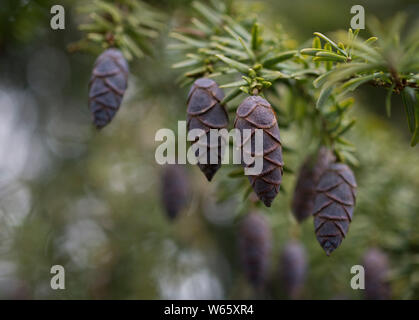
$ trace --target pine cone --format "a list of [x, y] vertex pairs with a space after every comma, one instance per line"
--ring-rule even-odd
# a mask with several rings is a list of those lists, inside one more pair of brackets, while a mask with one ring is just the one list
[[292, 211], [298, 222], [301, 222], [311, 214], [313, 210], [314, 200], [316, 193], [316, 186], [320, 177], [330, 164], [335, 161], [335, 157], [331, 151], [325, 147], [321, 147], [318, 152], [316, 158], [312, 155], [307, 157], [300, 169], [293, 196], [292, 205]]
[[288, 297], [292, 299], [298, 299], [300, 296], [304, 285], [306, 274], [307, 268], [307, 264], [306, 253], [304, 247], [300, 243], [296, 241], [292, 241], [287, 244], [284, 249], [281, 256], [280, 265], [280, 271], [281, 281]]
[[380, 250], [376, 248], [372, 248], [367, 251], [364, 255], [363, 260], [363, 265], [365, 269], [365, 298], [372, 300], [385, 300], [390, 299], [391, 295], [391, 289], [389, 284], [387, 280], [389, 269], [389, 264], [388, 259], [385, 253]]
[[[243, 144], [249, 143], [244, 140], [243, 129], [252, 129], [252, 138], [250, 139], [251, 147], [254, 151], [255, 142], [255, 138], [254, 130], [259, 129], [263, 129], [263, 170], [259, 175], [249, 176], [248, 177], [253, 189], [261, 201], [269, 208], [273, 200], [279, 191], [280, 185], [282, 181], [283, 168], [282, 153], [282, 148], [280, 140], [280, 134], [276, 118], [273, 110], [269, 102], [259, 96], [249, 96], [238, 107], [234, 126], [241, 131], [242, 139], [241, 148], [242, 146], [242, 165], [247, 167], [243, 160]], [[254, 152], [252, 151], [252, 156], [255, 156]]]
[[89, 106], [93, 116], [93, 120], [97, 128], [102, 128], [108, 124], [115, 115], [119, 108], [124, 94], [127, 88], [128, 72], [129, 74], [128, 64], [120, 51], [116, 49], [112, 48], [103, 52], [97, 59], [95, 63], [89, 85]]
[[189, 185], [186, 173], [184, 169], [181, 165], [175, 164], [167, 165], [163, 168], [161, 182], [161, 190], [162, 200], [165, 210], [167, 214], [170, 219], [175, 219], [182, 210], [186, 207], [188, 203]]
[[[228, 119], [228, 115], [224, 107], [221, 103], [224, 97], [224, 93], [218, 86], [216, 82], [210, 79], [202, 78], [195, 81], [188, 95], [187, 120], [187, 125], [188, 131], [195, 129], [203, 129], [206, 133], [206, 143], [207, 147], [206, 158], [206, 164], [198, 162], [198, 166], [208, 179], [209, 182], [221, 166], [222, 157], [221, 146], [221, 137], [218, 143], [218, 162], [214, 164], [210, 164], [210, 153], [217, 151], [211, 147], [209, 129], [218, 129], [227, 128], [229, 120]], [[199, 158], [204, 157], [206, 154], [200, 154]], [[198, 137], [194, 143], [198, 141]]]
[[271, 243], [271, 230], [264, 216], [255, 212], [250, 213], [242, 220], [239, 231], [239, 250], [241, 261], [246, 276], [249, 282], [256, 288], [261, 288], [264, 286], [267, 276], [270, 261]]
[[342, 163], [332, 163], [322, 175], [316, 188], [317, 193], [315, 198], [313, 211], [315, 231], [317, 239], [327, 254], [328, 255], [338, 247], [347, 233], [353, 214], [356, 198], [356, 182], [353, 174], [349, 167]]

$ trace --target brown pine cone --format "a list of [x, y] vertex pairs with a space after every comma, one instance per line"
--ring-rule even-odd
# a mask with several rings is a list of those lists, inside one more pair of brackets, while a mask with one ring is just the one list
[[97, 59], [95, 63], [89, 85], [89, 104], [90, 110], [93, 116], [93, 120], [97, 128], [102, 128], [105, 126], [112, 120], [119, 108], [124, 94], [127, 88], [128, 75], [129, 71], [128, 64], [120, 51], [116, 49], [112, 48], [103, 52]]
[[[224, 97], [224, 93], [218, 86], [216, 82], [211, 79], [202, 78], [195, 81], [188, 95], [187, 120], [187, 125], [188, 131], [195, 129], [202, 129], [206, 134], [206, 141], [207, 149], [206, 154], [200, 154], [199, 159], [206, 156], [206, 163], [202, 163], [205, 161], [198, 161], [198, 165], [209, 181], [210, 181], [221, 166], [222, 157], [221, 146], [221, 137], [218, 142], [218, 147], [215, 151], [213, 147], [214, 143], [211, 143], [209, 133], [210, 129], [220, 129], [227, 128], [229, 120], [228, 119], [228, 115], [224, 107], [221, 103]], [[216, 158], [219, 162], [212, 164], [210, 162], [210, 154], [218, 150], [218, 154]], [[198, 143], [198, 137], [194, 143]]]
[[163, 205], [168, 217], [172, 220], [176, 218], [181, 211], [186, 207], [188, 203], [189, 191], [189, 184], [187, 179], [187, 175], [184, 168], [180, 165], [176, 164], [169, 164], [164, 167], [161, 178], [161, 191], [162, 201]]
[[267, 276], [270, 262], [271, 244], [271, 231], [269, 225], [264, 216], [255, 212], [250, 213], [242, 220], [239, 231], [239, 253], [245, 274], [249, 282], [256, 288], [261, 288], [264, 286]]
[[364, 254], [363, 261], [363, 265], [365, 269], [365, 298], [371, 300], [387, 300], [391, 298], [391, 289], [387, 279], [389, 271], [389, 263], [386, 254], [377, 248], [371, 248]]
[[327, 168], [329, 164], [335, 161], [335, 157], [331, 151], [325, 147], [321, 147], [318, 152], [316, 157], [312, 155], [308, 156], [300, 169], [293, 196], [291, 208], [294, 215], [298, 222], [301, 222], [308, 217], [312, 213], [316, 191], [316, 186], [321, 175]]
[[322, 175], [316, 188], [317, 193], [315, 198], [313, 211], [315, 231], [317, 239], [327, 254], [328, 255], [340, 245], [348, 230], [353, 214], [356, 198], [356, 183], [355, 178], [351, 170], [346, 164], [340, 163], [332, 163]]
[[[282, 148], [280, 140], [280, 133], [276, 117], [272, 108], [268, 101], [259, 96], [249, 96], [238, 107], [234, 126], [241, 131], [242, 139], [241, 147], [242, 151], [242, 166], [250, 167], [243, 162], [243, 145], [250, 142], [253, 157], [255, 156], [254, 152], [255, 144], [255, 129], [263, 129], [263, 170], [259, 175], [247, 176], [253, 189], [261, 201], [269, 208], [273, 200], [279, 191], [280, 185], [282, 181], [283, 167], [282, 152]], [[244, 141], [243, 129], [252, 129], [252, 137], [248, 142]]]
[[306, 276], [307, 268], [307, 262], [306, 253], [304, 247], [300, 243], [296, 241], [292, 241], [287, 244], [284, 249], [281, 255], [280, 264], [280, 272], [281, 282], [287, 295], [291, 299], [298, 299], [301, 295], [305, 280]]

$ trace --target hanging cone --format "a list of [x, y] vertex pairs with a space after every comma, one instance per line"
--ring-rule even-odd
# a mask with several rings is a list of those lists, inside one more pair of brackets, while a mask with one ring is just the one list
[[128, 64], [120, 51], [116, 49], [112, 48], [103, 52], [97, 59], [95, 63], [89, 85], [89, 104], [90, 110], [93, 116], [93, 120], [97, 128], [102, 128], [108, 124], [113, 118], [119, 109], [123, 96], [127, 88], [127, 84], [129, 69]]
[[300, 243], [296, 241], [292, 241], [287, 244], [284, 249], [281, 255], [280, 262], [280, 275], [281, 283], [283, 287], [285, 292], [290, 299], [298, 299], [301, 295], [303, 288], [306, 276], [307, 268], [307, 263], [306, 252], [304, 248]]
[[391, 298], [391, 289], [387, 279], [389, 271], [389, 263], [386, 254], [377, 248], [372, 248], [367, 251], [364, 255], [363, 260], [363, 264], [365, 271], [365, 298], [371, 300], [387, 300]]
[[267, 276], [270, 261], [271, 243], [271, 230], [264, 216], [255, 212], [251, 212], [241, 222], [238, 237], [239, 235], [239, 253], [245, 274], [248, 280], [255, 288], [259, 289], [264, 286]]
[[322, 175], [316, 189], [316, 194], [313, 211], [315, 231], [317, 239], [328, 256], [340, 245], [348, 230], [349, 225], [352, 220], [356, 197], [356, 186], [355, 178], [351, 170], [346, 164], [340, 163], [332, 163]]
[[[244, 163], [245, 146], [250, 143], [250, 148], [254, 154], [255, 146], [255, 130], [259, 129], [263, 130], [263, 168], [261, 173], [253, 176], [249, 175], [248, 177], [253, 189], [261, 201], [269, 208], [273, 200], [278, 193], [282, 179], [283, 170], [282, 151], [279, 129], [274, 112], [269, 102], [259, 96], [248, 96], [241, 104], [238, 108], [235, 121], [234, 126], [241, 131], [241, 136], [242, 140], [240, 145], [242, 154], [242, 163], [244, 167], [249, 166]], [[252, 130], [252, 135], [250, 140], [245, 140], [244, 128]], [[252, 154], [253, 158], [256, 155]]]
[[321, 147], [316, 156], [312, 155], [308, 156], [300, 169], [295, 188], [291, 207], [294, 215], [298, 222], [300, 223], [312, 214], [315, 195], [316, 197], [316, 186], [320, 177], [330, 164], [335, 161], [335, 157], [331, 151], [325, 147]]
[[168, 217], [172, 220], [176, 218], [181, 211], [186, 207], [188, 203], [189, 191], [189, 184], [187, 179], [187, 175], [184, 168], [180, 165], [176, 164], [171, 164], [165, 166], [162, 173], [161, 180], [161, 191], [162, 201], [163, 205]]
[[[221, 103], [224, 97], [224, 93], [212, 79], [202, 78], [195, 81], [188, 96], [187, 119], [187, 124], [188, 132], [193, 129], [200, 129], [204, 131], [206, 135], [204, 140], [206, 148], [203, 148], [207, 151], [203, 154], [199, 154], [198, 161], [198, 165], [201, 170], [210, 182], [217, 171], [221, 167], [222, 155], [222, 142], [221, 138], [217, 140], [217, 145], [212, 141], [210, 141], [210, 129], [220, 129], [227, 128], [229, 122], [227, 113], [224, 107]], [[211, 153], [213, 157], [215, 163], [211, 163]], [[198, 143], [198, 137], [194, 143]], [[206, 164], [202, 159], [206, 159]]]

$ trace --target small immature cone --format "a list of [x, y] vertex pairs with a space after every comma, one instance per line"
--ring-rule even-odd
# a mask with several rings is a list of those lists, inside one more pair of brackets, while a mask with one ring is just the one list
[[127, 62], [120, 51], [117, 49], [111, 48], [103, 52], [97, 59], [95, 63], [89, 85], [89, 107], [93, 116], [93, 120], [97, 128], [102, 128], [105, 126], [112, 120], [119, 108], [124, 94], [127, 88], [127, 83], [129, 70]]
[[348, 232], [349, 225], [352, 219], [356, 198], [356, 182], [352, 171], [346, 164], [340, 163], [332, 163], [322, 175], [316, 188], [316, 193], [313, 211], [315, 231], [317, 239], [326, 253], [328, 255], [338, 247]]
[[307, 263], [306, 252], [304, 248], [300, 243], [296, 241], [292, 241], [287, 244], [284, 249], [281, 255], [280, 262], [280, 273], [281, 283], [287, 295], [291, 299], [298, 299], [301, 295], [303, 288], [306, 276], [307, 268]]
[[[199, 167], [209, 181], [210, 181], [221, 166], [222, 156], [222, 142], [219, 138], [217, 146], [210, 140], [210, 129], [220, 129], [227, 128], [229, 122], [227, 113], [224, 107], [221, 103], [224, 97], [224, 93], [218, 86], [216, 82], [211, 79], [202, 78], [195, 81], [188, 95], [187, 108], [187, 124], [188, 132], [193, 129], [202, 129], [205, 133], [206, 154], [199, 154], [199, 159], [206, 158], [206, 164], [203, 160], [198, 162]], [[218, 152], [217, 158], [213, 156], [215, 163], [211, 163], [210, 158], [211, 153]], [[198, 144], [199, 137], [193, 142]]]
[[176, 164], [169, 164], [164, 167], [161, 178], [161, 190], [162, 202], [165, 210], [168, 216], [172, 220], [176, 218], [181, 211], [187, 206], [188, 202], [189, 188], [189, 184], [187, 179], [187, 175], [184, 168], [180, 165]]
[[270, 262], [271, 244], [271, 231], [268, 223], [263, 215], [255, 212], [251, 212], [242, 220], [239, 231], [239, 252], [242, 265], [246, 276], [248, 280], [255, 288], [259, 289], [263, 288], [266, 280]]
[[331, 151], [325, 147], [321, 147], [318, 152], [316, 157], [312, 156], [308, 156], [300, 169], [295, 188], [292, 201], [292, 211], [298, 222], [301, 222], [312, 214], [314, 200], [316, 193], [316, 186], [320, 177], [330, 164], [335, 161], [335, 157]]
[[[240, 146], [242, 150], [242, 164], [245, 168], [250, 165], [244, 163], [243, 159], [243, 155], [245, 151], [244, 145], [251, 143], [252, 157], [254, 157], [255, 140], [255, 129], [263, 129], [263, 168], [261, 173], [257, 175], [249, 175], [248, 177], [253, 189], [261, 201], [269, 208], [273, 200], [279, 192], [280, 185], [282, 181], [283, 167], [282, 152], [282, 148], [280, 140], [280, 133], [276, 117], [272, 108], [268, 101], [259, 96], [249, 96], [241, 103], [237, 110], [234, 126], [241, 131], [242, 142]], [[252, 133], [250, 140], [245, 141], [244, 129], [250, 129]]]
[[371, 300], [387, 300], [391, 298], [391, 289], [389, 284], [387, 280], [389, 269], [389, 264], [388, 259], [385, 253], [380, 250], [376, 248], [372, 248], [367, 251], [364, 255], [363, 260], [363, 264], [365, 271], [365, 298]]

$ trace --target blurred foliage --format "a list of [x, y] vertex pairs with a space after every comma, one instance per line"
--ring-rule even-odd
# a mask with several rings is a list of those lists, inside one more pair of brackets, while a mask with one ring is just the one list
[[[246, 207], [237, 191], [220, 204], [217, 199], [220, 188], [236, 188], [242, 185], [241, 179], [224, 179], [232, 170], [226, 165], [215, 178], [215, 184], [208, 184], [196, 166], [188, 166], [191, 189], [191, 205], [174, 224], [166, 218], [160, 199], [160, 168], [154, 158], [156, 130], [164, 127], [175, 128], [177, 119], [184, 119], [187, 88], [181, 89], [174, 83], [179, 73], [170, 67], [176, 59], [165, 47], [172, 42], [165, 33], [155, 41], [155, 58], [132, 59], [130, 85], [121, 109], [111, 125], [99, 133], [91, 128], [87, 102], [87, 85], [95, 56], [80, 54], [69, 55], [65, 45], [80, 38], [77, 14], [73, 3], [64, 3], [68, 13], [66, 31], [50, 31], [49, 26], [49, 1], [7, 1], [1, 9], [0, 66], [0, 107], [3, 115], [0, 124], [0, 224], [0, 298], [90, 299], [113, 298], [119, 299], [192, 298], [252, 298], [257, 297], [245, 280], [237, 253], [237, 220]], [[363, 90], [346, 116], [358, 119], [355, 128], [347, 132], [347, 137], [357, 149], [359, 164], [355, 172], [359, 184], [357, 206], [347, 239], [331, 257], [327, 258], [315, 239], [311, 220], [297, 226], [289, 209], [295, 176], [287, 173], [284, 183], [285, 193], [280, 194], [267, 214], [273, 233], [273, 249], [270, 286], [263, 298], [285, 298], [278, 273], [278, 259], [285, 243], [291, 238], [299, 238], [308, 252], [308, 277], [302, 298], [323, 299], [341, 298], [360, 299], [363, 292], [350, 289], [350, 267], [360, 263], [364, 252], [371, 246], [379, 246], [389, 255], [392, 273], [389, 278], [395, 299], [419, 299], [419, 241], [417, 229], [419, 225], [419, 156], [416, 148], [409, 148], [403, 119], [396, 116], [404, 112], [402, 104], [393, 102], [391, 121], [383, 115], [387, 91], [381, 87], [372, 92]], [[340, 27], [346, 29], [350, 19], [348, 2], [317, 1], [315, 5], [307, 2], [266, 1], [251, 5], [259, 16], [274, 30], [279, 16], [285, 17], [284, 25], [292, 33], [282, 40], [289, 50], [295, 49], [294, 35], [309, 40], [314, 30], [333, 31]], [[307, 102], [281, 81], [271, 86], [269, 93], [272, 103], [278, 106], [284, 144], [293, 148], [284, 155], [290, 171], [296, 171], [303, 159], [317, 147], [311, 126], [306, 125]], [[188, 1], [167, 1], [158, 2], [157, 9], [171, 8], [170, 25], [177, 27], [185, 24], [193, 13]], [[390, 17], [394, 10], [409, 11], [416, 3], [391, 1], [376, 2], [372, 1], [370, 13]], [[50, 290], [50, 267], [57, 263], [66, 268], [66, 290]], [[329, 19], [319, 19], [332, 8], [334, 12]], [[347, 23], [340, 25], [342, 17], [347, 17]], [[294, 24], [286, 24], [287, 15]], [[31, 28], [21, 26], [25, 21]]]
[[133, 57], [141, 58], [146, 54], [150, 55], [153, 50], [149, 43], [149, 39], [155, 39], [159, 36], [159, 32], [165, 27], [165, 15], [149, 5], [139, 0], [131, 1], [122, 0], [114, 1], [93, 0], [88, 2], [82, 2], [77, 11], [82, 14], [88, 14], [88, 22], [79, 25], [79, 29], [86, 34], [80, 41], [69, 45], [69, 50], [72, 52], [80, 50], [86, 50], [98, 53], [105, 48], [114, 47], [119, 48], [127, 59], [132, 61]]
[[[353, 33], [351, 28], [348, 35], [340, 33], [341, 41], [337, 43], [320, 33], [315, 32], [316, 36], [313, 41], [313, 48], [307, 48], [300, 51], [302, 54], [314, 56], [313, 61], [318, 62], [323, 61], [327, 71], [314, 80], [313, 85], [321, 90], [316, 107], [321, 108], [325, 105], [332, 92], [343, 96], [355, 90], [364, 83], [388, 88], [386, 107], [387, 116], [391, 116], [391, 97], [393, 93], [401, 95], [406, 113], [409, 130], [412, 134], [411, 144], [413, 148], [419, 141], [419, 104], [416, 97], [419, 87], [419, 56], [417, 52], [419, 45], [419, 24], [415, 26], [402, 38], [402, 30], [407, 18], [401, 14], [397, 14], [385, 27], [376, 18], [371, 18], [371, 27], [379, 37], [371, 37], [363, 42], [358, 36], [358, 29]], [[322, 49], [320, 38], [327, 43]], [[378, 46], [373, 45], [377, 42]]]
[[42, 25], [42, 21], [49, 22], [50, 15], [48, 9], [55, 3], [49, 0], [41, 0], [27, 1], [21, 0], [17, 1], [13, 0], [5, 0], [1, 2], [0, 17], [0, 49], [11, 42], [19, 42], [24, 43], [30, 41], [43, 29]]

